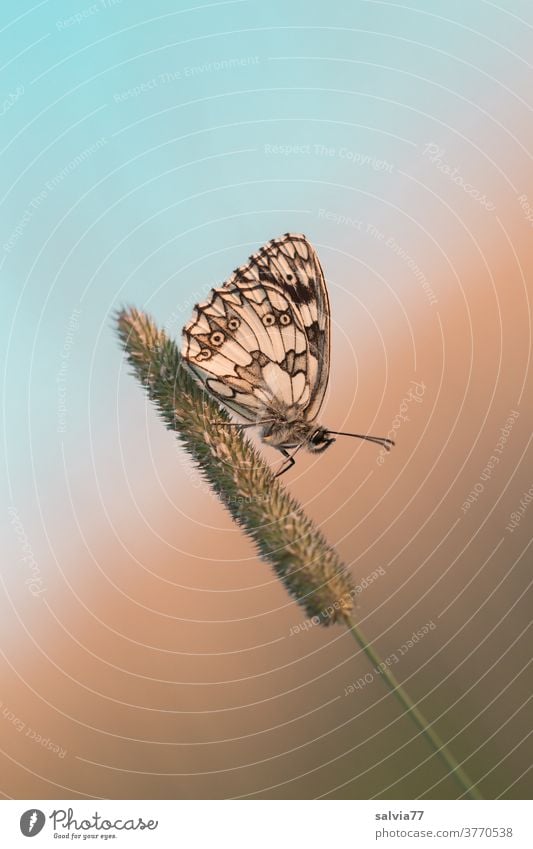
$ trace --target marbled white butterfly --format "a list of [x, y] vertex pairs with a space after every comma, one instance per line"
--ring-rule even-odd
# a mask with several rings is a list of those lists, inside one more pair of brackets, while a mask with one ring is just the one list
[[183, 329], [182, 357], [191, 371], [212, 394], [250, 423], [239, 427], [260, 426], [262, 441], [278, 449], [286, 459], [277, 474], [287, 471], [295, 462], [294, 455], [303, 445], [312, 452], [321, 452], [334, 442], [334, 435], [353, 436], [379, 444], [389, 450], [393, 440], [365, 435], [330, 431], [316, 424], [315, 419], [322, 404], [329, 377], [330, 347], [330, 307], [323, 272], [315, 250], [303, 235], [288, 233], [270, 241], [234, 272], [222, 286], [211, 291], [208, 300], [196, 305], [193, 317]]

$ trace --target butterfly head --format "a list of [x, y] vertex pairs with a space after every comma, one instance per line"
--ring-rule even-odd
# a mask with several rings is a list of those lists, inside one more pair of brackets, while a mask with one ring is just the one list
[[332, 443], [336, 441], [335, 438], [330, 435], [329, 431], [322, 427], [315, 427], [310, 433], [306, 443], [306, 448], [313, 453], [321, 453], [329, 447]]

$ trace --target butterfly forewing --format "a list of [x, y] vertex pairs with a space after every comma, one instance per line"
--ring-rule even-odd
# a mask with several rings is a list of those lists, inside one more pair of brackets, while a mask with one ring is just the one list
[[197, 305], [192, 319], [184, 328], [183, 357], [189, 367], [211, 392], [248, 421], [259, 421], [268, 417], [269, 411], [284, 409], [292, 416], [311, 421], [316, 417], [322, 403], [329, 375], [329, 354], [330, 318], [328, 297], [322, 270], [316, 252], [303, 235], [287, 234], [269, 242], [233, 273], [223, 286], [212, 290], [207, 301]]

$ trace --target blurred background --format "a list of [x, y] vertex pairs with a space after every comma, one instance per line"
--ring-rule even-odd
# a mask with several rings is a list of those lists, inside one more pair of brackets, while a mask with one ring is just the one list
[[[306, 617], [227, 515], [129, 374], [115, 335], [113, 313], [126, 303], [147, 311], [177, 339], [196, 302], [268, 239], [288, 231], [303, 232], [316, 245], [328, 280], [332, 312], [332, 377], [320, 420], [326, 427], [392, 436], [398, 446], [386, 457], [373, 445], [345, 438], [320, 457], [303, 453], [282, 482], [316, 520], [360, 584], [357, 615], [364, 630], [487, 798], [531, 797], [530, 545], [533, 514], [531, 335], [530, 283], [533, 261], [532, 65], [533, 13], [528, 2], [369, 2], [341, 0], [326, 4], [250, 0], [204, 3], [45, 0], [1, 9], [2, 70], [0, 100], [2, 436], [0, 790], [6, 798], [456, 798], [460, 792], [341, 626], [300, 628]], [[263, 448], [268, 461], [278, 463], [277, 452]]]

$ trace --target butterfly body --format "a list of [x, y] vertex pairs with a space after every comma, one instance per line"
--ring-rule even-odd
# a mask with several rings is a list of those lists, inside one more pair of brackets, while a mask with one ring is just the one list
[[314, 452], [324, 451], [334, 440], [328, 430], [316, 425], [315, 420], [323, 401], [329, 377], [330, 342], [330, 312], [328, 295], [323, 272], [315, 250], [303, 235], [288, 233], [267, 243], [242, 266], [236, 270], [222, 286], [212, 290], [208, 300], [196, 305], [193, 317], [183, 330], [182, 356], [187, 366], [208, 391], [248, 422], [246, 426], [259, 425], [263, 441], [279, 450], [289, 461], [283, 471], [295, 463], [288, 451], [305, 447]]

